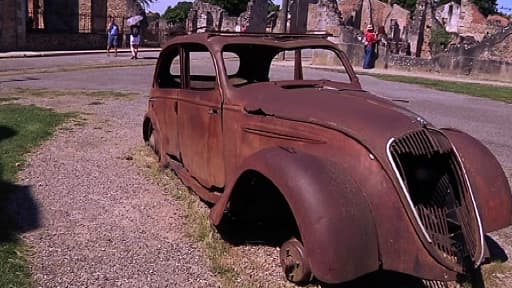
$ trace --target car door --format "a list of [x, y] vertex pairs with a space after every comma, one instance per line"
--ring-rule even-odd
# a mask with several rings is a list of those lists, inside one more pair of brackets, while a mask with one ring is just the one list
[[198, 44], [183, 45], [182, 55], [185, 71], [181, 71], [185, 74], [184, 88], [178, 96], [178, 107], [179, 143], [183, 165], [193, 177], [206, 187], [223, 187], [225, 179], [224, 170], [222, 127], [222, 97], [212, 56], [205, 45]]
[[155, 115], [155, 118], [160, 139], [159, 148], [161, 153], [175, 159], [179, 159], [179, 151], [177, 109], [177, 102], [178, 96], [183, 87], [183, 77], [181, 65], [180, 48], [179, 44], [163, 50], [157, 69], [155, 84], [151, 91], [151, 96], [150, 101], [151, 109]]

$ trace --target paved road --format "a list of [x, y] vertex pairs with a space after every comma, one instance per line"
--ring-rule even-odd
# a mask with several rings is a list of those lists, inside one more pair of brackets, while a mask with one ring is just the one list
[[[15, 87], [27, 87], [67, 89], [120, 90], [146, 93], [150, 90], [157, 52], [144, 52], [140, 60], [129, 60], [129, 53], [122, 53], [117, 57], [108, 57], [104, 54], [75, 55], [71, 56], [0, 59], [0, 86]], [[400, 104], [418, 113], [436, 125], [443, 127], [454, 127], [467, 132], [481, 140], [494, 153], [505, 168], [510, 179], [512, 171], [512, 130], [507, 127], [512, 127], [512, 105], [485, 99], [446, 92], [432, 90], [415, 85], [383, 81], [369, 76], [360, 76], [363, 87], [377, 95], [388, 98], [406, 100]], [[63, 72], [30, 74], [45, 69], [61, 70], [66, 68], [72, 71]], [[319, 71], [325, 76], [335, 72]], [[21, 68], [26, 74], [19, 74]], [[114, 68], [104, 68], [110, 64]], [[118, 67], [122, 65], [130, 65], [126, 67]], [[102, 67], [94, 70], [95, 66]]]

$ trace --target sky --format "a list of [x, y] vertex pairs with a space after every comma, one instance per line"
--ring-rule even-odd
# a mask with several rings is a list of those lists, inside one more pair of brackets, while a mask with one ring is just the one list
[[[182, 1], [186, 1], [184, 0], [158, 0], [157, 2], [151, 5], [148, 9], [150, 11], [154, 12], [158, 12], [162, 15], [164, 13], [168, 6], [175, 6], [177, 2]], [[512, 0], [498, 0], [498, 8], [502, 7], [502, 6], [509, 9], [512, 9]], [[512, 10], [502, 10], [507, 14], [511, 14]], [[281, 0], [274, 0], [273, 2], [277, 4], [281, 4]]]

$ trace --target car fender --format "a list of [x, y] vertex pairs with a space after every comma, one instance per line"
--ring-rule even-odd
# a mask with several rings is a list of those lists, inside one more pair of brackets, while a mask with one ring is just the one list
[[512, 194], [505, 174], [501, 166], [496, 158], [487, 147], [483, 145], [480, 141], [469, 135], [459, 130], [445, 128], [441, 130], [450, 140], [454, 146], [460, 158], [465, 171], [474, 196], [476, 204], [481, 220], [484, 232], [487, 233], [506, 227], [512, 224]]
[[[380, 264], [378, 249], [377, 233], [370, 207], [364, 193], [353, 179], [347, 167], [326, 159], [321, 159], [313, 155], [291, 149], [278, 147], [261, 150], [244, 161], [238, 170], [237, 176], [248, 170], [255, 170], [271, 180], [281, 192], [289, 204], [298, 226], [306, 252], [309, 258], [313, 273], [319, 279], [328, 283], [336, 283], [353, 279], [366, 273], [377, 270]], [[235, 183], [233, 183], [212, 210], [211, 219], [214, 224], [219, 224]]]

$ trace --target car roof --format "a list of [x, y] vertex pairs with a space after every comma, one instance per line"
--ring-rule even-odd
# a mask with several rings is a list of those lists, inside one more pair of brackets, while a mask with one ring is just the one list
[[285, 49], [292, 49], [296, 47], [310, 46], [313, 47], [327, 47], [325, 46], [336, 48], [333, 42], [326, 39], [332, 35], [330, 34], [301, 34], [279, 33], [256, 33], [234, 32], [204, 32], [200, 33], [197, 33], [175, 36], [167, 42], [163, 50], [171, 46], [182, 43], [195, 43], [202, 44], [209, 47], [213, 50], [219, 50], [227, 44], [254, 44], [275, 46]]

